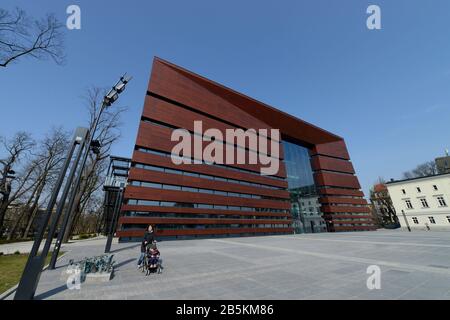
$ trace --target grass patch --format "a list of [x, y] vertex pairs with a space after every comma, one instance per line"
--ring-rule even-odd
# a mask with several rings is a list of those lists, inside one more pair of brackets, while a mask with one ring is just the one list
[[[19, 282], [29, 254], [9, 254], [7, 255], [0, 255], [0, 294], [4, 292], [15, 285]], [[50, 251], [46, 259], [45, 266], [49, 263], [51, 257], [51, 253]], [[59, 252], [60, 257], [64, 252]]]
[[92, 234], [82, 234], [76, 235], [72, 237], [71, 236], [71, 240], [80, 240], [89, 239], [97, 236], [98, 235], [94, 233]]

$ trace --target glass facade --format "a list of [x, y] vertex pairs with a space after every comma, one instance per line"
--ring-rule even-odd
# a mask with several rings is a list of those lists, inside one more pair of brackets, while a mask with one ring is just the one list
[[291, 202], [291, 211], [294, 221], [293, 226], [296, 233], [313, 233], [326, 231], [326, 225], [324, 221], [321, 217], [320, 204], [318, 199], [318, 195], [314, 181], [310, 160], [309, 151], [307, 148], [301, 146], [287, 141], [283, 141], [284, 155], [284, 160], [286, 169], [288, 186]]

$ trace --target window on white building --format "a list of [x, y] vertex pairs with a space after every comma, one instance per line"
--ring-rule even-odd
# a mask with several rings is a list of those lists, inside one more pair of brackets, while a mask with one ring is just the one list
[[402, 189], [402, 193], [405, 194], [406, 194], [406, 193], [405, 189]]
[[450, 223], [450, 216], [448, 216], [446, 217], [449, 223]]
[[425, 198], [421, 198], [420, 200], [423, 208], [429, 208], [429, 206]]
[[412, 204], [410, 200], [405, 200], [406, 205], [408, 209], [413, 209], [413, 208]]
[[443, 207], [447, 206], [445, 199], [444, 200], [443, 196], [439, 196], [438, 198], [437, 196], [437, 199], [439, 203], [440, 206]]
[[430, 223], [435, 224], [436, 224], [434, 217], [430, 216], [432, 217], [428, 217], [430, 222]]
[[419, 193], [421, 192], [421, 188], [419, 187], [416, 188]]
[[433, 185], [433, 189], [437, 191], [438, 189], [437, 185]]
[[418, 218], [416, 217], [412, 217], [412, 219], [414, 223], [415, 224], [419, 224]]

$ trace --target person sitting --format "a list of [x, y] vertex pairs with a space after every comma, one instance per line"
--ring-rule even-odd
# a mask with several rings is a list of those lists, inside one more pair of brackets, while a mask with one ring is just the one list
[[154, 242], [150, 247], [148, 252], [149, 258], [149, 266], [150, 268], [154, 268], [157, 266], [160, 255], [160, 253], [158, 249], [157, 250], [156, 242]]

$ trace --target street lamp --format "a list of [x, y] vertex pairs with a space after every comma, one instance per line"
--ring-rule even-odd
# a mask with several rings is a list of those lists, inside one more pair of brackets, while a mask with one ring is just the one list
[[120, 78], [120, 79], [104, 97], [101, 107], [92, 127], [88, 140], [87, 147], [85, 151], [83, 159], [69, 199], [69, 203], [62, 222], [49, 265], [49, 269], [55, 269], [59, 252], [67, 227], [69, 221], [75, 209], [75, 199], [81, 183], [84, 168], [90, 151], [97, 155], [100, 153], [101, 144], [99, 140], [93, 140], [95, 132], [103, 111], [118, 99], [119, 94], [125, 90], [126, 85], [132, 78], [125, 75]]
[[[77, 166], [82, 153], [83, 145], [88, 134], [88, 128], [77, 128], [73, 139], [57, 181], [54, 185], [50, 199], [47, 205], [47, 209], [29, 255], [14, 298], [16, 300], [28, 300], [33, 299], [48, 252], [51, 246], [52, 240], [56, 230], [59, 218], [62, 212], [69, 189], [76, 171]], [[39, 249], [50, 220], [51, 222], [45, 243], [42, 251], [39, 255]], [[65, 180], [65, 187], [58, 203], [56, 211], [52, 218], [53, 209], [56, 204], [60, 191]], [[72, 161], [73, 155], [78, 146], [78, 151], [76, 160]], [[66, 174], [70, 165], [71, 169], [66, 180]]]
[[[69, 203], [64, 214], [63, 220], [53, 252], [50, 263], [50, 269], [54, 269], [63, 237], [74, 205], [75, 197], [79, 188], [83, 173], [90, 150], [95, 148], [94, 152], [100, 152], [100, 142], [93, 139], [101, 116], [104, 110], [115, 102], [118, 98], [119, 94], [125, 90], [125, 86], [132, 79], [124, 75], [108, 93], [103, 99], [102, 104], [98, 113], [90, 130], [83, 128], [78, 128], [58, 179], [52, 191], [51, 197], [49, 201], [44, 219], [29, 256], [27, 262], [14, 298], [16, 300], [29, 300], [33, 299], [47, 255], [49, 251], [56, 229], [70, 189]], [[71, 170], [65, 184], [64, 190], [58, 204], [57, 210], [51, 222], [44, 248], [39, 256], [37, 254], [42, 241], [63, 183], [65, 178], [68, 167], [72, 163]], [[76, 159], [72, 162], [73, 153], [77, 145], [80, 145]], [[79, 171], [72, 188], [72, 181], [75, 175], [76, 171]], [[78, 164], [82, 154], [84, 152], [80, 166]]]
[[103, 105], [106, 106], [111, 106], [118, 98], [120, 93], [121, 93], [125, 90], [126, 86], [126, 84], [133, 78], [131, 77], [126, 77], [126, 75], [125, 75], [120, 78], [120, 79], [118, 83], [106, 94], [103, 101]]

